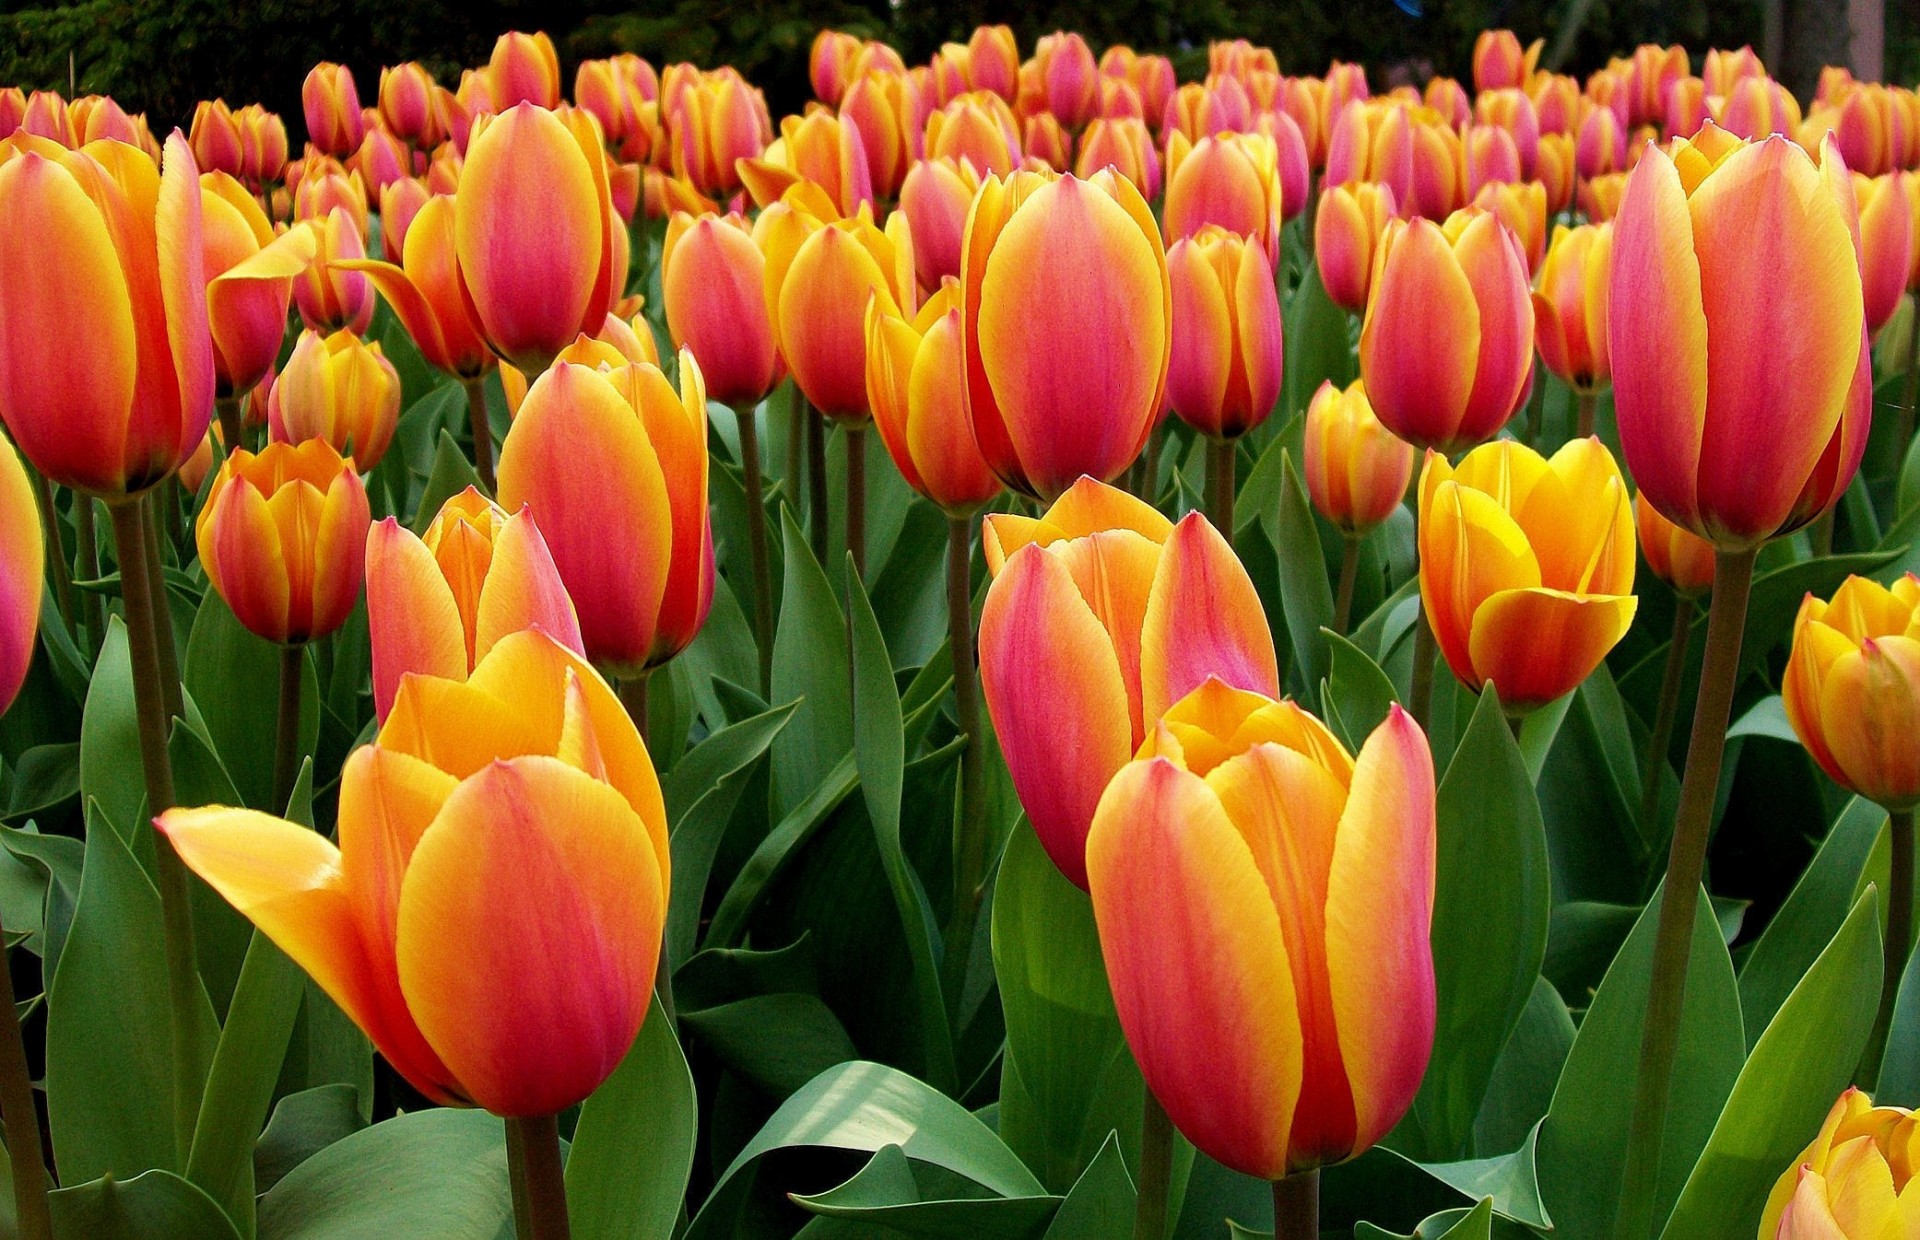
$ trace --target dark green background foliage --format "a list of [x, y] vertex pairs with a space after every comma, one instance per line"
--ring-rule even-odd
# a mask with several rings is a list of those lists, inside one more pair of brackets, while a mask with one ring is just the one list
[[[156, 131], [186, 120], [196, 99], [217, 94], [236, 104], [259, 99], [283, 113], [299, 139], [298, 87], [308, 66], [323, 58], [351, 64], [369, 104], [379, 65], [417, 58], [451, 79], [460, 66], [481, 62], [499, 31], [542, 27], [557, 37], [568, 77], [577, 59], [632, 49], [658, 62], [733, 63], [766, 90], [775, 112], [797, 109], [807, 96], [805, 51], [815, 29], [827, 24], [890, 40], [915, 60], [984, 21], [1009, 21], [1025, 46], [1052, 29], [1079, 29], [1098, 49], [1117, 41], [1174, 54], [1184, 77], [1199, 75], [1210, 38], [1242, 36], [1275, 48], [1285, 70], [1317, 73], [1333, 56], [1369, 64], [1377, 86], [1438, 71], [1465, 77], [1475, 33], [1490, 26], [1512, 26], [1525, 39], [1556, 36], [1577, 7], [1586, 13], [1562, 63], [1581, 73], [1641, 41], [1679, 41], [1695, 49], [1765, 43], [1761, 0], [1406, 0], [1422, 14], [1413, 16], [1389, 0], [1062, 0], [1030, 6], [999, 0], [876, 0], [650, 0], [635, 6], [600, 0], [469, 3], [447, 0], [108, 0], [44, 7], [0, 1], [0, 82], [67, 89], [107, 93], [151, 115]], [[1786, 0], [1780, 72], [1796, 91], [1807, 91], [1820, 64], [1844, 55], [1845, 6], [1826, 0]], [[1888, 3], [1888, 76], [1909, 81], [1920, 56], [1913, 5]]]

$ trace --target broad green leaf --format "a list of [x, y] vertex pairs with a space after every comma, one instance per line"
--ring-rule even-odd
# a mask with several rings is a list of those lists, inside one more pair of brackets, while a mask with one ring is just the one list
[[851, 669], [845, 620], [830, 583], [808, 548], [807, 540], [789, 516], [783, 523], [786, 573], [774, 649], [771, 696], [775, 705], [800, 700], [792, 725], [773, 741], [773, 801], [775, 817], [787, 815], [816, 789], [852, 747]]
[[[271, 803], [278, 712], [280, 648], [247, 630], [215, 591], [209, 590], [194, 618], [184, 655], [182, 675], [186, 690], [204, 714], [207, 738], [245, 806], [277, 814], [284, 808]], [[321, 706], [319, 684], [310, 655], [303, 658], [300, 737], [301, 753], [312, 754], [318, 738]]]
[[358, 1091], [353, 1085], [337, 1082], [292, 1093], [280, 1099], [253, 1150], [255, 1190], [266, 1193], [298, 1165], [322, 1149], [366, 1127], [366, 1121], [361, 1117]]
[[[1641, 916], [1607, 972], [1582, 1023], [1539, 1138], [1538, 1169], [1542, 1200], [1563, 1240], [1600, 1240], [1611, 1235], [1620, 1192], [1659, 908], [1657, 899]], [[1705, 1145], [1746, 1055], [1737, 988], [1725, 944], [1704, 892], [1695, 891], [1696, 911], [1677, 1057], [1669, 1094], [1667, 1120], [1657, 1184], [1655, 1217], [1664, 1217]]]
[[1759, 736], [1783, 741], [1797, 746], [1800, 742], [1787, 717], [1782, 696], [1775, 694], [1761, 699], [1730, 725], [1727, 734], [1729, 740], [1747, 736]]
[[1410, 1114], [1418, 1151], [1433, 1159], [1457, 1159], [1469, 1153], [1474, 1120], [1496, 1063], [1532, 994], [1546, 949], [1551, 898], [1546, 841], [1528, 770], [1504, 717], [1496, 694], [1490, 689], [1483, 695], [1438, 788], [1435, 899], [1432, 929], [1437, 1007], [1434, 1052]]
[[1886, 1051], [1881, 1065], [1874, 1096], [1879, 1104], [1912, 1107], [1920, 1106], [1920, 952], [1915, 952], [1909, 959], [1900, 984]]
[[1665, 1240], [1743, 1240], [1753, 1235], [1773, 1183], [1814, 1136], [1835, 1100], [1852, 1079], [1875, 1017], [1881, 977], [1881, 943], [1876, 896], [1862, 896], [1832, 940], [1790, 994], [1755, 1045], [1662, 1233]]
[[458, 445], [450, 432], [443, 427], [437, 437], [433, 462], [412, 520], [413, 533], [423, 535], [444, 502], [468, 487], [480, 488], [480, 481], [465, 451]]
[[[5, 924], [8, 935], [25, 931], [24, 947], [42, 958], [44, 974], [50, 975], [60, 955], [71, 921], [71, 911], [79, 890], [84, 856], [84, 843], [68, 836], [42, 835], [29, 826], [25, 828], [0, 827], [0, 847], [5, 849], [7, 870]], [[31, 874], [30, 891], [18, 888], [18, 870]], [[30, 908], [15, 904], [20, 898], [30, 902]]]
[[782, 992], [750, 996], [717, 1006], [682, 1013], [682, 1026], [708, 1048], [723, 1066], [777, 1099], [789, 1096], [828, 1068], [859, 1058], [858, 1052], [835, 1013], [815, 994], [801, 992]]
[[1410, 1236], [1392, 1233], [1365, 1223], [1358, 1225], [1354, 1232], [1355, 1240], [1492, 1240], [1494, 1221], [1491, 1200], [1484, 1199], [1469, 1210], [1448, 1210], [1434, 1215], [1423, 1221]]
[[715, 910], [705, 942], [712, 946], [728, 946], [745, 930], [746, 923], [768, 887], [838, 805], [851, 794], [858, 781], [853, 754], [847, 753], [828, 771], [820, 783], [766, 834], [735, 878]]
[[1117, 1135], [1110, 1134], [1084, 1172], [1063, 1200], [1044, 1236], [1044, 1240], [1102, 1240], [1127, 1234], [1132, 1224], [1136, 1201], [1135, 1187], [1127, 1171]]
[[698, 1119], [694, 1083], [669, 1018], [656, 1000], [634, 1044], [618, 1069], [582, 1106], [566, 1167], [567, 1200], [575, 1234], [603, 1240], [648, 1240], [669, 1236], [680, 1213], [695, 1156]]
[[1528, 713], [1522, 724], [1518, 740], [1530, 782], [1538, 779], [1575, 697], [1570, 693]]
[[39, 744], [20, 753], [11, 771], [7, 772], [5, 809], [0, 812], [0, 822], [15, 826], [32, 817], [45, 814], [76, 799], [80, 791], [79, 743]]
[[1334, 606], [1316, 521], [1303, 484], [1290, 458], [1282, 464], [1284, 473], [1274, 550], [1278, 559], [1280, 589], [1287, 631], [1291, 640], [1295, 675], [1304, 685], [1317, 686], [1326, 674], [1329, 656], [1320, 632], [1332, 624]]
[[108, 1176], [51, 1192], [49, 1202], [55, 1234], [60, 1240], [238, 1240], [238, 1233], [214, 1201], [198, 1188], [167, 1170], [153, 1169], [124, 1180]]
[[109, 619], [106, 635], [88, 687], [81, 731], [79, 765], [82, 801], [96, 803], [104, 820], [125, 839], [132, 840], [145, 798], [142, 761], [127, 633], [124, 623], [117, 616]]
[[1386, 717], [1397, 699], [1392, 681], [1373, 659], [1347, 638], [1323, 628], [1322, 633], [1330, 649], [1329, 675], [1321, 684], [1321, 697], [1328, 724], [1335, 730], [1350, 751], [1357, 752], [1367, 737]]
[[1416, 1164], [1425, 1173], [1470, 1199], [1488, 1199], [1497, 1215], [1542, 1231], [1552, 1231], [1552, 1225], [1540, 1196], [1537, 1166], [1538, 1126], [1515, 1151], [1498, 1157], [1449, 1162]]
[[861, 1170], [842, 1184], [817, 1195], [793, 1197], [796, 1204], [811, 1213], [858, 1226], [853, 1229], [808, 1227], [807, 1234], [846, 1235], [898, 1234], [925, 1240], [1029, 1240], [1056, 1210], [1060, 1199], [1051, 1196], [940, 1198], [925, 1200], [905, 1152], [896, 1144], [883, 1146]]
[[402, 1115], [353, 1134], [305, 1159], [260, 1200], [258, 1236], [263, 1240], [365, 1240], [369, 1237], [405, 1237], [409, 1240], [501, 1240], [511, 1236], [512, 1216], [502, 1120], [481, 1111], [443, 1108]]
[[1319, 277], [1317, 265], [1309, 264], [1285, 308], [1285, 326], [1287, 349], [1282, 408], [1289, 412], [1304, 410], [1313, 393], [1324, 380], [1343, 388], [1358, 373], [1350, 341], [1349, 315], [1330, 300]]
[[1536, 981], [1528, 1003], [1495, 1064], [1474, 1125], [1474, 1148], [1483, 1151], [1498, 1151], [1519, 1148], [1546, 1113], [1577, 1032], [1567, 1007], [1553, 984], [1543, 977]]

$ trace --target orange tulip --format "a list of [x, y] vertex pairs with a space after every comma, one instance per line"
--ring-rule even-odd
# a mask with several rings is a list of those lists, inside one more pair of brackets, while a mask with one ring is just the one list
[[1135, 118], [1096, 118], [1089, 125], [1081, 140], [1075, 174], [1085, 179], [1108, 166], [1133, 183], [1148, 200], [1158, 197], [1161, 186], [1161, 164], [1150, 134], [1142, 120]]
[[976, 174], [1007, 176], [1023, 159], [1019, 125], [1010, 108], [999, 96], [982, 91], [957, 97], [926, 118], [923, 146], [926, 160], [950, 160], [957, 164], [968, 163]]
[[12, 447], [0, 438], [0, 531], [0, 599], [0, 716], [4, 714], [23, 685], [34, 650], [43, 589], [44, 557], [43, 534], [30, 480]]
[[1392, 189], [1378, 182], [1331, 186], [1321, 194], [1315, 217], [1314, 256], [1325, 291], [1335, 304], [1357, 315], [1366, 309], [1374, 262], [1374, 253], [1389, 220], [1396, 214]]
[[560, 115], [523, 101], [475, 129], [453, 208], [453, 232], [460, 284], [482, 335], [497, 355], [529, 371], [539, 371], [581, 331], [595, 331], [622, 290], [614, 282], [616, 226], [608, 190], [605, 158], [597, 127], [588, 114], [574, 110]]
[[295, 645], [328, 635], [343, 625], [358, 599], [363, 580], [365, 543], [370, 519], [367, 494], [351, 459], [344, 459], [323, 439], [310, 439], [298, 445], [272, 442], [259, 454], [235, 447], [214, 479], [195, 527], [199, 556], [209, 581], [244, 626], [267, 641]]
[[739, 161], [758, 157], [772, 140], [772, 127], [763, 96], [730, 67], [714, 71], [689, 84], [676, 98], [663, 91], [663, 111], [672, 141], [672, 164], [675, 174], [704, 194], [730, 194], [740, 188]]
[[301, 93], [309, 141], [323, 153], [344, 159], [358, 149], [364, 136], [365, 124], [352, 73], [346, 66], [322, 61], [311, 69], [304, 80]]
[[1536, 182], [1494, 182], [1483, 185], [1475, 195], [1470, 205], [1496, 216], [1515, 238], [1525, 257], [1529, 274], [1539, 270], [1544, 259], [1547, 246], [1547, 196], [1544, 187]]
[[[1761, 139], [1776, 133], [1792, 136], [1800, 129], [1801, 117], [1798, 105], [1784, 88], [1766, 77], [1742, 79], [1727, 96], [1715, 119], [1721, 126], [1737, 136], [1750, 139]], [[1674, 131], [1679, 136], [1691, 136], [1698, 128], [1698, 122], [1691, 129]]]
[[347, 212], [363, 248], [370, 236], [369, 209], [373, 199], [368, 195], [364, 174], [356, 167], [349, 169], [326, 157], [311, 157], [300, 164], [300, 176], [290, 187], [293, 193], [295, 219], [322, 221], [337, 207]]
[[1634, 513], [1637, 538], [1650, 570], [1681, 596], [1693, 598], [1711, 591], [1715, 569], [1715, 554], [1711, 544], [1667, 520], [1641, 495], [1635, 494]]
[[908, 173], [901, 189], [899, 209], [909, 221], [915, 256], [916, 275], [922, 288], [936, 288], [944, 277], [960, 275], [962, 243], [966, 219], [981, 179], [970, 162], [942, 158], [918, 161]]
[[1810, 754], [1837, 784], [1891, 810], [1909, 810], [1920, 803], [1920, 752], [1913, 740], [1920, 732], [1920, 579], [1909, 573], [1887, 588], [1867, 578], [1849, 577], [1828, 602], [1807, 594], [1796, 617], [1792, 650], [1782, 689], [1788, 719]]
[[298, 226], [277, 237], [258, 203], [237, 180], [223, 172], [202, 173], [201, 190], [203, 264], [207, 278], [208, 321], [213, 345], [217, 397], [229, 397], [247, 392], [263, 380], [278, 357], [284, 337], [294, 278], [306, 270], [317, 251], [313, 229]]
[[201, 189], [189, 144], [178, 132], [167, 140], [164, 173], [140, 149], [111, 141], [71, 153], [37, 138], [14, 136], [18, 154], [0, 165], [0, 292], [0, 413], [18, 448], [42, 475], [63, 485], [113, 499], [137, 493], [163, 480], [189, 458], [204, 436], [212, 413], [214, 373], [202, 239]]
[[495, 361], [472, 318], [465, 302], [456, 244], [456, 207], [454, 198], [435, 194], [426, 200], [406, 228], [402, 265], [361, 260], [336, 264], [362, 274], [385, 297], [428, 364], [455, 377], [470, 378], [484, 373]]
[[[651, 327], [640, 314], [630, 322], [610, 313], [599, 331], [592, 336], [583, 333], [556, 357], [556, 361], [596, 368], [619, 369], [629, 364], [645, 363], [660, 368], [661, 360]], [[509, 363], [500, 363], [500, 376], [509, 416], [516, 417], [526, 397], [530, 381], [526, 374]]]
[[1532, 294], [1536, 327], [1536, 343], [1542, 362], [1560, 380], [1581, 393], [1594, 392], [1605, 386], [1610, 375], [1607, 345], [1608, 299], [1614, 233], [1610, 223], [1574, 227], [1558, 226], [1540, 272], [1539, 289]]
[[274, 440], [297, 444], [313, 438], [326, 440], [337, 452], [353, 458], [360, 471], [371, 471], [383, 458], [397, 426], [401, 399], [401, 381], [377, 342], [366, 344], [350, 332], [341, 331], [325, 336], [304, 330], [269, 393], [268, 420]]
[[1443, 227], [1423, 219], [1389, 221], [1380, 241], [1359, 346], [1360, 368], [1370, 400], [1387, 429], [1416, 446], [1452, 452], [1490, 438], [1507, 422], [1526, 394], [1534, 342], [1534, 313], [1527, 286], [1527, 264], [1518, 240], [1494, 215], [1475, 209], [1453, 215]]
[[1309, 403], [1305, 421], [1303, 464], [1309, 499], [1324, 517], [1344, 532], [1361, 535], [1387, 519], [1402, 502], [1412, 476], [1414, 449], [1387, 430], [1375, 416], [1361, 381], [1356, 380], [1343, 390], [1324, 380]]
[[765, 260], [744, 218], [738, 215], [693, 217], [676, 211], [668, 225], [662, 251], [662, 290], [667, 321], [675, 349], [687, 348], [699, 362], [709, 398], [734, 407], [751, 406], [765, 398], [782, 377], [783, 369], [764, 292]]
[[[678, 393], [655, 366], [639, 362], [614, 369], [559, 362], [532, 384], [502, 447], [498, 473], [500, 505], [512, 512], [526, 506], [537, 521], [578, 613], [585, 651], [594, 662], [621, 675], [634, 674], [668, 660], [693, 640], [707, 616], [714, 585], [713, 549], [707, 501], [706, 395], [699, 365], [683, 350]], [[584, 478], [579, 470], [581, 445], [590, 444], [602, 467]]]
[[1166, 389], [1168, 405], [1181, 419], [1214, 439], [1234, 439], [1261, 424], [1273, 411], [1280, 395], [1283, 360], [1282, 320], [1273, 271], [1257, 242], [1211, 225], [1190, 238], [1174, 241], [1166, 257], [1172, 293], [1172, 343]]
[[1762, 1215], [1759, 1235], [1767, 1240], [1899, 1240], [1920, 1230], [1920, 1192], [1911, 1188], [1920, 1165], [1920, 1121], [1910, 1109], [1889, 1105], [1875, 1106], [1867, 1095], [1850, 1086], [1835, 1103], [1816, 1137], [1774, 1184]]
[[1171, 708], [1102, 796], [1087, 843], [1087, 864], [1096, 923], [1119, 1020], [1148, 1087], [1179, 1129], [1209, 1156], [1242, 1173], [1272, 1179], [1351, 1158], [1378, 1142], [1411, 1106], [1432, 1050], [1437, 999], [1429, 937], [1434, 894], [1436, 810], [1432, 759], [1422, 730], [1395, 704], [1354, 758], [1322, 723], [1297, 705], [1208, 680]]
[[1211, 223], [1238, 234], [1255, 236], [1272, 264], [1278, 261], [1284, 192], [1280, 179], [1278, 147], [1269, 136], [1258, 134], [1217, 134], [1189, 146], [1184, 136], [1176, 133], [1169, 139], [1166, 166], [1166, 199], [1163, 212], [1167, 241], [1193, 235]]
[[544, 32], [528, 33], [515, 31], [503, 34], [497, 39], [485, 70], [489, 94], [495, 111], [506, 112], [523, 102], [545, 109], [557, 108], [561, 101], [558, 58], [552, 41]]
[[284, 121], [276, 114], [268, 111], [258, 103], [238, 109], [234, 116], [241, 132], [242, 152], [240, 178], [252, 188], [258, 190], [282, 178], [288, 155], [288, 141]]
[[1024, 174], [985, 181], [969, 215], [965, 237], [961, 301], [968, 415], [983, 456], [1000, 479], [1025, 495], [1059, 496], [1083, 474], [1110, 480], [1128, 467], [1141, 450], [1163, 404], [1171, 346], [1171, 289], [1166, 259], [1151, 213], [1132, 183], [1104, 172], [1089, 181]]
[[1548, 459], [1514, 440], [1494, 441], [1468, 453], [1456, 470], [1439, 453], [1429, 452], [1419, 485], [1418, 537], [1422, 604], [1437, 643], [1457, 679], [1476, 693], [1491, 682], [1509, 712], [1543, 705], [1575, 689], [1625, 634], [1633, 619], [1634, 527], [1623, 478], [1611, 455], [1597, 438], [1572, 440]]
[[406, 234], [416, 216], [432, 195], [419, 178], [405, 177], [382, 188], [379, 197], [379, 211], [381, 219], [381, 242], [383, 258], [391, 264], [404, 264], [404, 249]]
[[1664, 516], [1725, 549], [1749, 547], [1812, 521], [1849, 486], [1865, 446], [1871, 389], [1853, 199], [1845, 168], [1832, 150], [1819, 168], [1801, 149], [1779, 137], [1748, 145], [1706, 128], [1695, 141], [1675, 140], [1673, 153], [1651, 148], [1634, 170], [1615, 226], [1608, 331], [1620, 439], [1628, 467], [1648, 499]]
[[647, 749], [612, 691], [589, 664], [542, 632], [503, 637], [464, 683], [423, 675], [405, 677], [376, 741], [350, 755], [341, 779], [338, 847], [311, 829], [255, 812], [219, 807], [171, 810], [156, 821], [184, 861], [294, 959], [365, 1032], [402, 1077], [435, 1103], [478, 1105], [508, 1117], [548, 1115], [584, 1100], [621, 1063], [645, 1018], [656, 970], [670, 874], [664, 807]]
[[438, 113], [434, 79], [426, 69], [415, 61], [381, 69], [377, 96], [379, 113], [386, 128], [391, 134], [412, 146], [429, 148], [438, 144], [444, 134], [444, 122]]
[[1521, 176], [1530, 177], [1534, 175], [1542, 129], [1534, 103], [1524, 90], [1513, 88], [1484, 93], [1476, 100], [1473, 115], [1478, 123], [1500, 128], [1511, 137], [1518, 157]]
[[1482, 31], [1476, 39], [1472, 56], [1472, 69], [1476, 92], [1525, 86], [1532, 75], [1543, 45], [1543, 40], [1537, 40], [1523, 51], [1517, 35], [1510, 29]]
[[997, 514], [986, 516], [981, 542], [992, 579], [980, 621], [980, 664], [986, 701], [1018, 795], [1047, 853], [1071, 882], [1087, 885], [1086, 837], [1102, 792], [1137, 749], [1169, 706], [1211, 676], [1261, 693], [1277, 693], [1277, 668], [1269, 629], [1254, 586], [1223, 537], [1196, 512], [1176, 526], [1148, 505], [1116, 489], [1082, 477], [1039, 519]]
[[412, 173], [411, 153], [401, 139], [384, 129], [370, 127], [362, 144], [351, 160], [352, 169], [358, 173], [370, 206], [378, 201], [380, 192], [394, 182], [408, 178]]
[[1873, 178], [1853, 173], [1852, 182], [1859, 213], [1860, 266], [1863, 282], [1866, 329], [1871, 337], [1883, 327], [1899, 304], [1913, 266], [1913, 244], [1912, 191], [1906, 186], [1912, 174], [1896, 171]]
[[421, 538], [390, 517], [371, 526], [366, 545], [367, 608], [372, 647], [372, 680], [377, 717], [384, 723], [408, 673], [464, 682], [499, 642], [511, 634], [535, 627], [576, 654], [583, 650], [577, 618], [543, 536], [525, 508], [512, 516], [470, 487], [443, 503]]
[[325, 332], [349, 330], [362, 335], [370, 326], [373, 309], [373, 290], [366, 276], [353, 265], [365, 259], [364, 236], [345, 207], [336, 206], [321, 219], [303, 222], [300, 226], [309, 230], [314, 246], [314, 258], [294, 280], [293, 294], [302, 322], [310, 330]]
[[1422, 94], [1423, 104], [1438, 113], [1456, 130], [1463, 130], [1473, 117], [1473, 107], [1467, 93], [1457, 80], [1446, 77], [1434, 77], [1429, 80]]
[[875, 198], [862, 133], [854, 123], [817, 107], [804, 117], [783, 117], [780, 137], [769, 146], [761, 157], [743, 160], [738, 172], [757, 205], [764, 207], [776, 202], [794, 184], [805, 181], [819, 187], [841, 216], [852, 216], [863, 204], [871, 210]]
[[1545, 189], [1549, 211], [1555, 214], [1568, 210], [1573, 204], [1575, 179], [1573, 140], [1565, 134], [1543, 134], [1539, 142], [1535, 166], [1535, 178]]
[[979, 453], [965, 409], [958, 282], [949, 277], [911, 321], [870, 294], [865, 317], [866, 380], [873, 416], [885, 445], [906, 483], [953, 517], [964, 517], [1000, 494], [1001, 484]]
[[895, 198], [914, 156], [914, 138], [918, 132], [921, 107], [918, 90], [907, 76], [876, 71], [857, 78], [848, 88], [839, 106], [842, 125], [850, 125], [859, 133], [871, 192], [883, 201]]
[[238, 177], [242, 166], [242, 137], [239, 125], [224, 100], [201, 100], [196, 104], [189, 132], [189, 142], [203, 175], [214, 172]]

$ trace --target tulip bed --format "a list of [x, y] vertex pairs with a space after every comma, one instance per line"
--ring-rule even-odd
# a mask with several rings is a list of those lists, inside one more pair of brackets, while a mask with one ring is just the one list
[[984, 27], [922, 64], [834, 30], [812, 44], [813, 106], [777, 125], [740, 74], [622, 57], [578, 65], [569, 103], [546, 36], [510, 34], [451, 90], [414, 63], [383, 70], [371, 108], [341, 65], [308, 75], [301, 157], [278, 116], [212, 100], [163, 142], [108, 98], [0, 91], [0, 914], [10, 990], [0, 1008], [0, 1236], [146, 1240], [846, 1237], [1714, 1240], [1920, 1237], [1920, 957], [1913, 955], [1914, 807], [1920, 800], [1920, 315], [1920, 98], [1830, 69], [1804, 108], [1751, 53], [1642, 47], [1579, 82], [1499, 30], [1475, 45], [1471, 89], [1448, 77], [1373, 97], [1361, 66], [1286, 77], [1266, 48], [1214, 45], [1206, 79], [1179, 84], [1166, 58]]

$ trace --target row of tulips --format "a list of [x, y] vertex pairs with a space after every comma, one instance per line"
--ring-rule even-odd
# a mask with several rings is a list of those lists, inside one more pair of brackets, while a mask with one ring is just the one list
[[[1434, 665], [1522, 722], [1580, 689], [1634, 624], [1636, 549], [1684, 601], [1712, 592], [1695, 716], [1656, 926], [1616, 1234], [1650, 1235], [1673, 1203], [1658, 1185], [1700, 887], [1756, 560], [1765, 544], [1830, 520], [1867, 452], [1872, 339], [1915, 283], [1920, 113], [1914, 94], [1829, 74], [1804, 112], [1751, 55], [1644, 48], [1578, 84], [1494, 31], [1474, 51], [1475, 94], [1446, 78], [1374, 99], [1358, 66], [1292, 79], [1264, 48], [1217, 44], [1204, 82], [1178, 84], [1166, 59], [1050, 35], [1024, 60], [1002, 26], [909, 68], [890, 47], [824, 31], [810, 53], [817, 104], [777, 126], [741, 75], [619, 58], [580, 65], [569, 105], [550, 41], [512, 33], [452, 91], [414, 64], [387, 69], [369, 109], [343, 66], [318, 65], [302, 90], [309, 148], [290, 162], [278, 119], [211, 100], [161, 145], [111, 102], [0, 94], [0, 266], [0, 415], [35, 477], [1, 456], [0, 702], [28, 677], [45, 575], [69, 590], [54, 483], [92, 555], [95, 502], [112, 514], [172, 999], [176, 1152], [185, 1167], [203, 1105], [188, 1011], [201, 988], [188, 869], [304, 969], [421, 1097], [504, 1115], [523, 1235], [565, 1234], [557, 1117], [596, 1094], [673, 991], [663, 952], [677, 860], [648, 731], [648, 679], [696, 642], [720, 589], [709, 402], [728, 408], [749, 546], [726, 551], [727, 588], [751, 602], [761, 696], [776, 691], [773, 549], [758, 409], [790, 378], [796, 399], [778, 495], [829, 560], [828, 431], [845, 443], [846, 593], [864, 588], [869, 423], [904, 481], [948, 519], [951, 666], [959, 760], [950, 947], [964, 970], [1005, 832], [987, 819], [989, 746], [974, 685], [973, 524], [989, 578], [977, 630], [980, 689], [1013, 790], [1048, 859], [1088, 899], [1120, 1028], [1147, 1087], [1134, 1195], [1142, 1237], [1165, 1231], [1170, 1124], [1219, 1164], [1271, 1182], [1279, 1235], [1316, 1235], [1318, 1170], [1361, 1156], [1402, 1123], [1445, 1033], [1432, 944], [1437, 877]], [[1302, 289], [1358, 317], [1356, 381], [1322, 384], [1301, 413], [1305, 495], [1344, 540], [1332, 628], [1348, 629], [1364, 541], [1412, 499], [1417, 589], [1405, 701], [1356, 738], [1287, 699], [1266, 600], [1239, 556], [1241, 458], [1286, 391], [1283, 295], [1297, 267]], [[1919, 585], [1854, 579], [1802, 607], [1783, 690], [1785, 715], [1823, 771], [1890, 812], [1891, 892], [1868, 1082], [1879, 1072], [1910, 947]], [[180, 693], [161, 528], [178, 477], [195, 496], [199, 571], [240, 624], [283, 651], [272, 803], [177, 809], [169, 737], [195, 717]], [[1850, 1093], [1774, 1194], [1762, 1236], [1905, 1235], [1914, 1222], [1910, 1117]], [[399, 436], [402, 375], [372, 331], [379, 298], [427, 365], [463, 388], [476, 481], [408, 529], [369, 481]], [[364, 587], [373, 722], [338, 774], [336, 839], [296, 823], [307, 650], [350, 624]], [[45, 1229], [47, 1169], [19, 1090], [0, 1093], [22, 1227]], [[1169, 411], [1204, 440], [1205, 513], [1162, 514]], [[1575, 394], [1576, 433], [1549, 454], [1537, 423], [1549, 372]], [[1594, 432], [1608, 387], [1624, 466]], [[677, 354], [664, 366], [634, 267]], [[508, 416], [496, 459], [493, 372]]]

